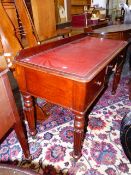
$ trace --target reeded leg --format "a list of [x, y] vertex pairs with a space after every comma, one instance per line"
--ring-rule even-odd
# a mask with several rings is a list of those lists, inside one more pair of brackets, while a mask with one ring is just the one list
[[85, 116], [83, 115], [77, 115], [75, 116], [74, 125], [74, 149], [73, 156], [75, 159], [79, 159], [81, 157], [82, 153], [81, 154], [82, 145], [84, 137], [84, 130], [85, 120]]
[[34, 108], [33, 103], [33, 99], [31, 95], [25, 93], [23, 94], [24, 106], [24, 112], [25, 112], [29, 127], [30, 131], [30, 133], [32, 136], [36, 135], [36, 130], [35, 121]]
[[26, 158], [29, 158], [30, 156], [28, 143], [26, 138], [22, 124], [20, 120], [17, 120], [17, 121], [14, 127], [16, 134], [21, 145], [23, 151]]
[[120, 79], [123, 66], [123, 64], [118, 68], [116, 68], [116, 70], [113, 81], [112, 90], [112, 91], [113, 96], [116, 92]]

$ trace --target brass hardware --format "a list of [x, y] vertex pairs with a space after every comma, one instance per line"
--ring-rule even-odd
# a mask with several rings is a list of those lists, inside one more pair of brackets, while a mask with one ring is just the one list
[[97, 84], [99, 86], [101, 86], [102, 82], [98, 81], [94, 83]]
[[121, 58], [124, 58], [124, 55], [120, 55]]
[[114, 67], [114, 65], [109, 65], [108, 67], [110, 70], [111, 68], [113, 72], [115, 72], [117, 67], [116, 63]]
[[108, 68], [112, 69], [113, 67], [113, 65], [109, 65]]

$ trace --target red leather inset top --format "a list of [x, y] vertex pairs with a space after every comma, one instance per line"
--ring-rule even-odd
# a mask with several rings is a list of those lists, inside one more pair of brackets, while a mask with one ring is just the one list
[[76, 41], [66, 44], [63, 45], [47, 51], [42, 52], [33, 56], [23, 59], [22, 61], [36, 65], [40, 66], [44, 68], [47, 68], [59, 71], [66, 73], [73, 74], [77, 76], [82, 77], [86, 76], [93, 69], [98, 68], [98, 66], [104, 62], [120, 49], [123, 45], [123, 41], [116, 40], [106, 39], [91, 37], [86, 37]]

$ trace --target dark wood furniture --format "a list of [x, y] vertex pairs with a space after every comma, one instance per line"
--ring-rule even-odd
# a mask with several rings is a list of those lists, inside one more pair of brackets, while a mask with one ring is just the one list
[[116, 39], [120, 40], [119, 39], [125, 40], [127, 41], [131, 36], [131, 24], [121, 24], [117, 25], [111, 25], [104, 27], [96, 29], [91, 32], [89, 32], [88, 28], [84, 28], [84, 30], [86, 33], [87, 31], [89, 35], [92, 36], [100, 37], [105, 38]]
[[88, 10], [91, 5], [91, 0], [71, 0], [71, 15], [76, 14], [80, 14], [84, 13], [85, 10], [84, 9], [85, 5]]
[[89, 108], [104, 89], [107, 84], [110, 72], [115, 69], [115, 73], [113, 87], [112, 92], [115, 93], [118, 84], [120, 79], [120, 76], [125, 57], [124, 56], [124, 50], [128, 42], [122, 41], [103, 39], [103, 40], [94, 37], [90, 37], [83, 33], [81, 34], [50, 43], [38, 46], [20, 51], [19, 55], [15, 59], [16, 76], [19, 86], [21, 92], [22, 92], [24, 100], [24, 108], [29, 125], [30, 131], [32, 135], [36, 135], [35, 125], [34, 108], [33, 97], [40, 97], [45, 99], [50, 102], [60, 105], [69, 109], [73, 111], [76, 115], [74, 121], [74, 149], [73, 156], [78, 159], [81, 155], [81, 149], [83, 140], [84, 132], [85, 120], [86, 114]]
[[92, 29], [93, 30], [104, 27], [108, 26], [108, 20], [104, 19], [106, 20], [100, 20], [99, 19], [98, 24], [94, 25], [96, 24], [92, 25], [87, 25], [87, 27], [85, 28], [91, 27]]
[[11, 88], [10, 83], [8, 79], [7, 72], [9, 71], [6, 69], [4, 70], [0, 69], [0, 104], [0, 121], [1, 125], [0, 130], [0, 139], [3, 139], [8, 132], [11, 128], [14, 128], [17, 135], [19, 141], [23, 150], [24, 154], [26, 158], [29, 158], [29, 150], [27, 141], [25, 135], [22, 125], [22, 123], [19, 116], [14, 99]]

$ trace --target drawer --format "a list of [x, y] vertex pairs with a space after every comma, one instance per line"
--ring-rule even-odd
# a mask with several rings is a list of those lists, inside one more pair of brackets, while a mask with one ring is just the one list
[[[123, 64], [124, 59], [125, 61], [125, 52], [123, 51], [122, 50], [118, 56], [117, 56], [108, 64], [106, 73], [108, 77], [108, 74], [113, 73], [111, 72], [115, 71], [115, 69], [119, 67], [119, 65], [120, 67], [122, 63]], [[117, 67], [116, 68], [116, 66], [117, 66]]]
[[107, 66], [106, 75], [109, 76], [115, 69], [117, 62], [118, 56], [116, 56], [115, 59], [112, 60]]
[[86, 103], [87, 101], [86, 106], [87, 106], [91, 104], [97, 97], [104, 88], [105, 81], [106, 69], [105, 67], [101, 72], [97, 75], [89, 82], [88, 82], [87, 86], [87, 90]]
[[117, 58], [117, 67], [119, 67], [124, 61], [125, 59], [125, 55], [122, 51], [122, 54], [121, 52]]

